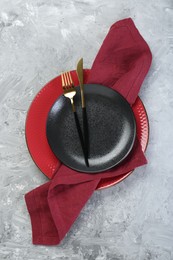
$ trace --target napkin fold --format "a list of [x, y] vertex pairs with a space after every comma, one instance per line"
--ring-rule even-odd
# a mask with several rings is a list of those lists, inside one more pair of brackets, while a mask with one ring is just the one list
[[[33, 244], [52, 245], [59, 244], [69, 230], [84, 206], [95, 190], [101, 179], [122, 175], [138, 167], [147, 163], [146, 159], [142, 151], [139, 141], [136, 139], [133, 149], [128, 156], [122, 163], [108, 171], [96, 174], [88, 174], [75, 171], [62, 164], [56, 171], [52, 180], [31, 191], [25, 195], [25, 199], [28, 211], [30, 215], [32, 230], [32, 238]], [[143, 81], [149, 69], [151, 63], [152, 57], [149, 47], [140, 34], [134, 24], [131, 17], [117, 22], [112, 25], [96, 57], [90, 72], [89, 78], [87, 83], [96, 83], [108, 86], [114, 89], [124, 96], [128, 102], [132, 105], [135, 101]]]

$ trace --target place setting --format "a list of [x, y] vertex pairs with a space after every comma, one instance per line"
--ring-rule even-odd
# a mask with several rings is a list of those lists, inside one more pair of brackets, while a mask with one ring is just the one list
[[39, 92], [33, 100], [27, 114], [25, 132], [27, 146], [33, 160], [43, 174], [48, 177], [48, 182], [27, 193], [25, 199], [32, 225], [32, 244], [53, 245], [60, 243], [69, 230], [84, 206], [95, 190], [111, 187], [128, 177], [136, 168], [147, 163], [144, 153], [147, 147], [149, 136], [149, 123], [147, 113], [143, 103], [138, 94], [143, 81], [149, 69], [152, 57], [149, 47], [135, 26], [131, 18], [116, 22], [112, 25], [90, 69], [85, 68], [85, 58], [80, 58], [73, 71], [66, 70], [46, 84]]
[[[90, 113], [91, 115], [89, 126], [96, 124], [92, 127], [93, 131], [93, 135], [97, 136], [96, 141], [100, 144], [92, 143], [93, 137], [90, 131], [90, 141], [87, 140], [88, 149], [91, 144], [96, 149], [100, 149], [95, 153], [98, 159], [95, 163], [95, 170], [91, 165], [87, 168], [85, 160], [85, 156], [83, 152], [78, 130], [73, 116], [72, 109], [70, 106], [70, 101], [65, 98], [63, 94], [62, 79], [62, 75], [55, 79], [54, 79], [43, 88], [36, 96], [32, 103], [28, 112], [26, 123], [26, 139], [29, 151], [35, 163], [46, 176], [51, 179], [58, 163], [62, 162], [70, 167], [77, 170], [76, 167], [79, 167], [79, 171], [95, 173], [103, 170], [103, 167], [107, 167], [105, 170], [116, 165], [118, 159], [121, 160], [114, 153], [110, 153], [113, 144], [115, 146], [118, 139], [116, 131], [117, 127], [114, 127], [118, 120], [118, 126], [121, 127], [122, 120], [119, 121], [118, 114], [121, 118], [122, 113], [117, 114], [117, 109], [115, 103], [116, 99], [121, 99], [122, 102], [118, 108], [120, 111], [123, 101], [126, 105], [126, 109], [130, 115], [130, 117], [126, 116], [127, 123], [131, 121], [133, 129], [129, 125], [126, 125], [128, 133], [129, 140], [126, 139], [126, 147], [121, 146], [124, 151], [120, 155], [126, 157], [132, 148], [136, 136], [138, 136], [143, 152], [146, 149], [149, 136], [149, 124], [146, 110], [139, 96], [132, 107], [128, 105], [127, 101], [115, 91], [102, 85], [95, 84], [85, 84], [85, 99], [88, 99], [89, 103], [85, 109], [85, 113], [87, 109], [87, 121]], [[68, 74], [71, 78], [72, 85], [77, 84], [76, 88], [75, 103], [81, 123], [83, 122], [81, 92], [79, 84], [79, 79], [77, 71], [69, 71]], [[122, 176], [102, 180], [98, 186], [98, 189], [105, 188], [115, 184], [127, 177], [131, 173], [127, 173]], [[99, 103], [97, 99], [97, 93], [103, 97], [110, 107], [112, 101], [112, 111], [114, 115], [114, 122], [112, 117], [110, 120], [110, 111], [108, 112], [107, 107], [102, 107], [102, 101]], [[52, 91], [53, 87], [57, 88], [57, 79], [61, 79], [61, 82], [58, 81], [58, 85], [60, 92], [59, 97], [50, 104], [47, 103], [49, 97], [47, 97], [48, 93], [51, 94], [52, 99], [57, 93]], [[82, 68], [82, 74], [85, 82], [89, 75], [90, 70]], [[107, 155], [109, 152], [112, 156], [102, 166], [103, 162], [100, 156]], [[40, 113], [36, 113], [42, 109], [42, 114], [48, 110], [48, 116], [45, 124], [45, 118], [40, 117]], [[104, 109], [105, 118], [101, 113], [97, 113], [98, 109]], [[111, 133], [105, 130], [103, 127], [110, 129], [109, 123], [113, 129]], [[102, 129], [97, 130], [98, 126], [96, 121], [97, 119]], [[92, 99], [95, 106], [98, 105], [98, 108], [94, 110], [93, 108]], [[107, 145], [108, 149], [105, 152], [105, 142], [109, 142]], [[73, 150], [78, 151], [78, 156], [76, 158]], [[100, 140], [98, 140], [98, 134], [100, 134]], [[76, 146], [78, 143], [78, 150], [76, 150]], [[97, 112], [96, 116], [92, 111]], [[74, 161], [74, 157], [75, 158], [79, 161]], [[68, 124], [68, 126], [63, 125], [61, 124]], [[81, 133], [83, 129], [80, 127]], [[106, 96], [104, 92], [108, 93]], [[119, 134], [123, 133], [121, 130]], [[103, 147], [99, 148], [101, 144]], [[67, 140], [68, 138], [72, 141]], [[71, 160], [71, 165], [69, 164]]]

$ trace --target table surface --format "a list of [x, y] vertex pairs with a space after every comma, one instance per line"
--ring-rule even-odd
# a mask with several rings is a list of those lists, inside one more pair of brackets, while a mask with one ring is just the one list
[[[173, 174], [171, 164], [173, 153], [172, 149], [173, 105], [173, 89], [172, 84], [173, 76], [173, 6], [171, 0], [145, 1], [85, 0], [53, 1], [39, 0], [20, 0], [12, 1], [0, 0], [0, 171], [1, 175], [0, 188], [0, 259], [35, 260], [58, 259], [85, 260], [169, 260], [173, 259]], [[140, 95], [147, 109], [150, 123], [150, 139], [146, 155], [148, 162], [146, 166], [136, 169], [134, 173], [121, 183], [108, 189], [95, 192], [85, 207], [70, 231], [60, 245], [52, 247], [31, 245], [31, 228], [29, 216], [24, 201], [24, 194], [48, 180], [37, 168], [31, 158], [25, 142], [25, 120], [28, 109], [35, 95], [45, 84], [65, 69], [74, 69], [77, 61], [80, 57], [84, 57], [84, 68], [90, 68], [102, 42], [106, 35], [111, 24], [126, 17], [131, 17], [150, 47], [153, 55], [153, 60], [151, 68], [143, 84]]]

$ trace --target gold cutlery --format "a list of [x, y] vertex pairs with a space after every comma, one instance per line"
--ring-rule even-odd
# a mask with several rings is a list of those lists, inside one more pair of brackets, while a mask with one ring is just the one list
[[65, 97], [70, 99], [72, 107], [73, 112], [76, 112], [75, 105], [74, 106], [74, 101], [73, 99], [76, 94], [76, 88], [75, 90], [74, 86], [70, 72], [65, 72], [61, 74], [62, 86], [64, 94]]

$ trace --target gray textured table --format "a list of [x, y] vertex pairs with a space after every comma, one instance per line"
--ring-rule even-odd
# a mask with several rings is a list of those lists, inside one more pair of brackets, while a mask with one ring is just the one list
[[[82, 1], [72, 0], [67, 1], [25, 0], [17, 0], [13, 1], [1, 0], [0, 5], [0, 172], [1, 176], [0, 187], [0, 259], [25, 260], [69, 259], [80, 260], [84, 259], [89, 260], [173, 260], [173, 191], [172, 151], [173, 103], [173, 89], [172, 85], [173, 63], [173, 4], [171, 0], [147, 2], [143, 0], [125, 1], [110, 0], [106, 1], [86, 0]], [[73, 69], [79, 57], [84, 57], [85, 67], [89, 68], [111, 24], [126, 17], [132, 17], [137, 27], [150, 46], [153, 56], [152, 66], [141, 90], [140, 95], [147, 109], [150, 122], [150, 141], [146, 154], [149, 164], [138, 169], [128, 178], [114, 187], [96, 192], [89, 201], [76, 222], [60, 246], [48, 247], [44, 246], [33, 246], [31, 242], [31, 229], [29, 217], [25, 205], [23, 197], [25, 193], [47, 181], [46, 177], [37, 169], [28, 152], [25, 142], [25, 120], [27, 111], [32, 100], [44, 84], [57, 75], [64, 69]]]

